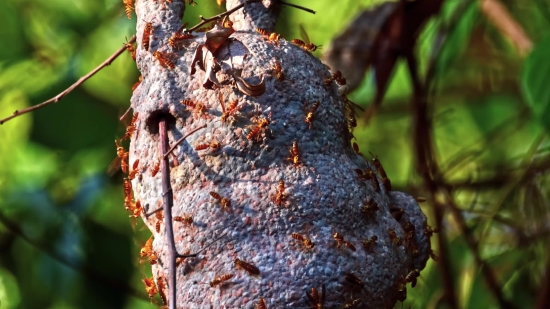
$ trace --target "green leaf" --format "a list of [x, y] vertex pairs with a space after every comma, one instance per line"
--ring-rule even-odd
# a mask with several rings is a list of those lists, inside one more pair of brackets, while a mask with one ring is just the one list
[[16, 278], [7, 270], [3, 268], [0, 268], [0, 308], [6, 309], [17, 308], [20, 302], [20, 294]]
[[523, 94], [527, 101], [530, 108], [535, 116], [541, 123], [546, 130], [550, 132], [550, 89], [548, 79], [550, 76], [550, 61], [547, 60], [550, 53], [550, 35], [546, 35], [536, 46], [526, 61], [523, 70], [521, 78], [521, 86]]

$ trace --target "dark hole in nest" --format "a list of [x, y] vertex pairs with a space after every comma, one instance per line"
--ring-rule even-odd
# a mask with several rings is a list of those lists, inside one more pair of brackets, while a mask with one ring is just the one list
[[159, 122], [163, 119], [166, 121], [168, 130], [174, 127], [176, 123], [176, 118], [172, 115], [166, 110], [158, 110], [153, 112], [149, 115], [149, 116], [146, 121], [146, 126], [148, 131], [152, 134], [158, 134]]

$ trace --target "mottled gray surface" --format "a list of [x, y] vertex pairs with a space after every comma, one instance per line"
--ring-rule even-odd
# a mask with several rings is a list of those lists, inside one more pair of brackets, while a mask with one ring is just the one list
[[[189, 131], [203, 124], [207, 127], [191, 135], [175, 149], [177, 164], [171, 156], [170, 178], [174, 196], [173, 216], [191, 214], [195, 222], [190, 228], [174, 221], [176, 246], [181, 254], [188, 250], [195, 252], [224, 232], [228, 234], [195, 259], [189, 259], [177, 268], [177, 308], [253, 308], [260, 297], [264, 297], [269, 308], [310, 308], [304, 291], [327, 285], [326, 308], [339, 308], [352, 298], [361, 298], [368, 308], [391, 308], [396, 301], [395, 286], [410, 270], [424, 267], [429, 253], [429, 240], [422, 234], [427, 220], [412, 197], [400, 192], [385, 192], [380, 182], [381, 192], [376, 192], [370, 183], [360, 180], [353, 169], [366, 169], [370, 164], [351, 149], [344, 109], [336, 85], [325, 86], [323, 82], [330, 74], [320, 61], [300, 48], [281, 39], [278, 47], [252, 30], [234, 33], [230, 43], [222, 47], [215, 57], [224, 63], [223, 70], [216, 74], [221, 86], [209, 91], [201, 87], [205, 74], [199, 68], [194, 76], [189, 75], [193, 53], [198, 44], [204, 42], [204, 34], [188, 42], [181, 51], [173, 51], [164, 43], [180, 25], [178, 16], [183, 4], [176, 0], [164, 10], [153, 1], [137, 1], [138, 25], [138, 43], [141, 47], [142, 21], [154, 21], [154, 35], [149, 52], [138, 47], [138, 67], [145, 78], [132, 97], [132, 105], [139, 114], [138, 130], [131, 140], [130, 163], [139, 158], [144, 173], [133, 181], [135, 197], [150, 211], [158, 208], [162, 199], [161, 175], [151, 176], [150, 171], [159, 157], [159, 137], [152, 124], [151, 115], [164, 110], [176, 119], [169, 128], [170, 145]], [[420, 254], [415, 258], [402, 246], [393, 245], [387, 233], [388, 228], [394, 229], [400, 237], [405, 238], [405, 231], [389, 212], [390, 203], [407, 211], [400, 223], [410, 220], [414, 224]], [[232, 63], [235, 68], [242, 68], [244, 78], [251, 83], [259, 83], [262, 73], [266, 83], [266, 93], [256, 98], [244, 95], [232, 85], [230, 76], [225, 73]], [[156, 217], [143, 218], [155, 237], [153, 245], [159, 256], [159, 265], [153, 268], [156, 276], [161, 272], [168, 277], [163, 223], [160, 233], [155, 232]], [[221, 109], [217, 97], [222, 92], [226, 103], [236, 98], [243, 107], [238, 121], [231, 126], [220, 121]], [[252, 116], [271, 117], [271, 124], [258, 143], [246, 139]], [[175, 70], [164, 69], [151, 55], [156, 49], [177, 53]], [[189, 111], [179, 102], [183, 99], [206, 103], [208, 107], [207, 118]], [[282, 208], [272, 202], [279, 179], [285, 180], [288, 200]], [[261, 275], [255, 278], [233, 265], [236, 257], [260, 267]], [[290, 236], [293, 232], [309, 236], [316, 246], [308, 253]], [[366, 283], [365, 290], [355, 289], [343, 280], [344, 272], [353, 272]], [[320, 101], [311, 130], [305, 120], [304, 104]], [[290, 147], [294, 140], [298, 142], [303, 165], [295, 166], [288, 160]], [[380, 207], [373, 218], [365, 218], [359, 210], [370, 199], [374, 199]], [[215, 191], [231, 200], [232, 206], [227, 212], [209, 195], [209, 191]], [[209, 150], [195, 151], [196, 145], [210, 142], [214, 137], [222, 143], [220, 151]], [[358, 249], [355, 253], [343, 246], [338, 249], [332, 235], [337, 232]], [[282, 65], [286, 80], [278, 82], [271, 74], [271, 68], [277, 59]], [[215, 277], [228, 273], [235, 274], [233, 278], [219, 287], [211, 288], [209, 283]], [[360, 242], [374, 235], [379, 237], [372, 253], [364, 251]]]

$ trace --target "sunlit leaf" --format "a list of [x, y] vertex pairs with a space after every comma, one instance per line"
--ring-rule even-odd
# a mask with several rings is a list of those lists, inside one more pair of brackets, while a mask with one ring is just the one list
[[538, 43], [530, 55], [526, 60], [521, 79], [522, 91], [535, 117], [540, 120], [542, 124], [549, 133], [550, 131], [550, 88], [548, 84], [548, 78], [550, 75], [550, 63], [548, 56], [550, 52], [550, 35], [548, 35]]

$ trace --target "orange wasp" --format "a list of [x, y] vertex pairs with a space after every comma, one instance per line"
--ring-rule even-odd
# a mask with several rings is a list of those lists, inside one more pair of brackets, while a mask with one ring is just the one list
[[168, 41], [168, 45], [169, 45], [174, 49], [175, 49], [179, 50], [180, 44], [182, 41], [190, 39], [195, 38], [195, 36], [189, 33], [183, 33], [183, 34], [178, 31], [171, 36]]
[[214, 137], [210, 143], [205, 143], [197, 145], [194, 149], [197, 151], [205, 150], [209, 148], [213, 150], [214, 151], [219, 150], [221, 147], [221, 145], [219, 141]]
[[279, 180], [278, 187], [276, 195], [272, 200], [276, 205], [281, 206], [281, 205], [286, 199], [286, 194], [284, 193], [285, 189], [285, 184], [283, 180]]
[[174, 69], [175, 67], [175, 65], [169, 59], [169, 54], [167, 53], [161, 52], [157, 50], [153, 52], [153, 56], [158, 60], [161, 65], [162, 66], [169, 69]]
[[279, 61], [275, 61], [275, 66], [272, 66], [271, 69], [273, 72], [273, 74], [278, 81], [284, 81], [285, 77], [285, 75], [283, 71], [282, 72], [282, 67]]
[[141, 258], [146, 257], [147, 257], [151, 265], [153, 265], [157, 263], [157, 256], [153, 249], [152, 244], [153, 240], [153, 236], [151, 236], [140, 250], [140, 263], [142, 263]]
[[250, 120], [256, 123], [256, 124], [250, 132], [248, 133], [247, 138], [249, 140], [254, 140], [254, 139], [258, 142], [261, 135], [260, 133], [266, 132], [265, 131], [270, 123], [270, 122], [267, 118], [261, 117], [254, 117], [254, 118]]
[[387, 191], [391, 191], [391, 183], [382, 165], [377, 156], [375, 156], [371, 153], [369, 152], [373, 158], [372, 161], [382, 180], [382, 182], [386, 190]]
[[183, 214], [185, 215], [181, 216], [175, 216], [173, 219], [174, 221], [181, 222], [188, 227], [192, 225], [193, 224], [193, 220], [192, 216]]
[[255, 305], [255, 309], [267, 309], [266, 303], [264, 298], [262, 296], [257, 304], [256, 302]]
[[270, 33], [269, 32], [265, 30], [260, 28], [256, 28], [256, 31], [262, 35], [263, 36], [267, 37], [268, 41], [268, 42], [272, 42], [277, 45], [279, 45], [280, 36], [281, 35], [274, 32]]
[[142, 47], [147, 51], [149, 50], [150, 40], [150, 36], [152, 35], [153, 27], [151, 22], [146, 22], [142, 35]]
[[291, 236], [294, 239], [300, 242], [301, 242], [302, 246], [307, 250], [305, 251], [310, 251], [314, 248], [314, 244], [311, 240], [311, 239], [306, 236], [296, 233], [292, 233]]
[[126, 46], [126, 48], [130, 53], [133, 60], [136, 61], [136, 48], [134, 44], [135, 43], [130, 43], [127, 41], [126, 43], [122, 43]]
[[402, 241], [401, 237], [397, 236], [397, 234], [392, 228], [388, 229], [388, 234], [392, 243], [396, 245], [396, 246], [400, 246], [402, 245]]
[[143, 79], [141, 75], [140, 75], [137, 82], [133, 84], [132, 89], [132, 91], [136, 91], [135, 90], [141, 83]]
[[196, 113], [201, 117], [207, 118], [208, 117], [206, 112], [207, 110], [206, 105], [202, 103], [189, 100], [181, 100], [181, 102], [184, 106], [185, 105], [190, 108], [190, 110], [195, 112]]
[[123, 2], [125, 6], [125, 12], [128, 18], [131, 19], [132, 17], [132, 11], [134, 8], [134, 0], [123, 0]]
[[303, 26], [304, 25], [300, 25], [300, 33], [303, 40], [296, 39], [292, 39], [291, 42], [301, 47], [306, 51], [313, 52], [317, 50], [318, 49], [320, 49], [321, 45], [316, 45], [310, 42], [309, 38]]
[[215, 277], [214, 280], [211, 281], [210, 284], [211, 287], [214, 287], [230, 279], [235, 275], [232, 274], [227, 274], [217, 277]]
[[310, 303], [312, 309], [323, 309], [325, 301], [326, 293], [325, 285], [323, 283], [322, 285], [321, 295], [320, 297], [318, 292], [315, 288], [311, 288], [311, 293], [307, 292], [307, 289], [306, 291], [306, 295]]
[[287, 158], [287, 160], [290, 160], [294, 165], [295, 166], [299, 166], [301, 163], [297, 141], [293, 141], [293, 143], [292, 148], [288, 151], [290, 151], [291, 157]]
[[153, 298], [158, 292], [158, 291], [155, 284], [154, 279], [153, 277], [149, 278], [146, 278], [142, 280], [144, 282], [146, 290], [151, 301], [151, 304]]
[[226, 108], [224, 102], [223, 95], [220, 93], [218, 93], [218, 99], [220, 103], [222, 110], [222, 114], [220, 118], [223, 123], [228, 122], [232, 124], [237, 121], [236, 120], [236, 113], [244, 106], [242, 105], [238, 105], [238, 99], [235, 100], [229, 103], [226, 110]]
[[363, 240], [362, 243], [363, 247], [365, 251], [371, 252], [373, 251], [373, 247], [375, 244], [378, 238], [375, 234], [374, 236], [370, 237], [371, 238], [367, 240]]
[[333, 238], [337, 241], [337, 248], [340, 247], [341, 244], [343, 244], [351, 250], [354, 251], [356, 251], [356, 249], [353, 244], [343, 239], [345, 238], [340, 234], [336, 232], [336, 233], [333, 234]]
[[[309, 129], [311, 129], [313, 118], [314, 120], [314, 113], [317, 109], [318, 108], [320, 103], [319, 102], [315, 102], [309, 111], [306, 110], [307, 114], [306, 112], [305, 122], [309, 124]], [[307, 107], [307, 103], [306, 101], [306, 105]]]
[[246, 271], [251, 275], [253, 276], [257, 276], [261, 273], [260, 272], [259, 268], [251, 264], [236, 258], [234, 261], [235, 265], [240, 267]]
[[158, 172], [160, 168], [160, 159], [158, 160], [157, 161], [153, 167], [151, 171], [151, 176], [154, 177], [155, 177]]
[[228, 199], [219, 195], [219, 194], [213, 191], [209, 191], [210, 195], [220, 202], [222, 206], [225, 210], [228, 210], [231, 206], [231, 201]]

